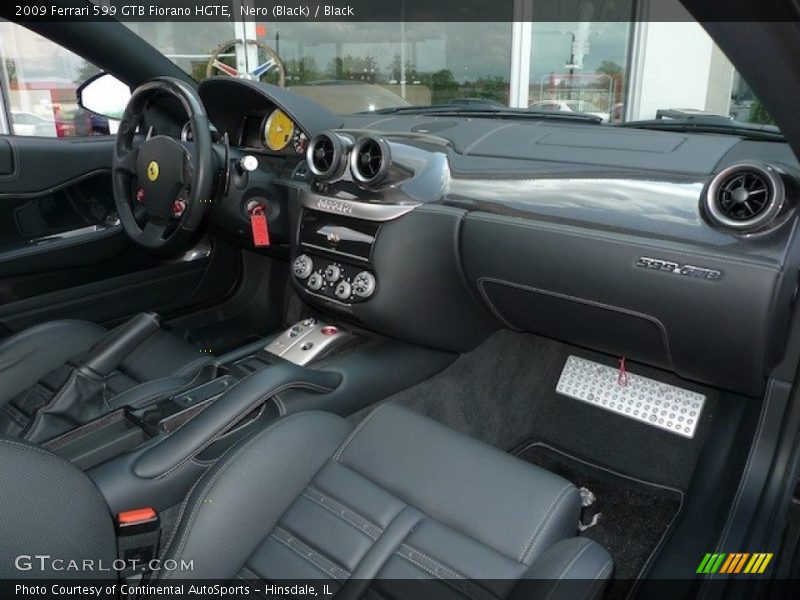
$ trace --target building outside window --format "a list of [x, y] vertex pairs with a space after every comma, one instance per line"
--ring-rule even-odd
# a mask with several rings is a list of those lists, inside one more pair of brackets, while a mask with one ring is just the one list
[[[702, 27], [687, 16], [681, 21], [659, 21], [659, 11], [671, 2], [670, 16], [680, 10], [677, 0], [559, 0], [558, 4], [541, 0], [515, 0], [515, 22], [373, 23], [273, 23], [258, 21], [195, 23], [125, 23], [134, 31], [197, 80], [218, 74], [245, 75], [270, 83], [281, 84], [340, 113], [371, 111], [400, 106], [444, 104], [506, 106], [535, 110], [589, 113], [609, 122], [709, 114], [769, 124], [771, 118]], [[19, 135], [66, 136], [114, 133], [114, 123], [100, 120], [77, 107], [74, 91], [98, 69], [73, 54], [15, 24], [0, 21], [0, 86], [5, 112], [5, 131]], [[284, 66], [282, 75], [270, 66], [277, 60]]]

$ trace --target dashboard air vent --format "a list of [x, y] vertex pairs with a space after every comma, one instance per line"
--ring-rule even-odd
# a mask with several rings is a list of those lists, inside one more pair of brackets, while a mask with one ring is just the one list
[[333, 179], [339, 177], [344, 172], [345, 162], [344, 158], [346, 151], [345, 144], [339, 136], [333, 133], [320, 133], [310, 141], [306, 153], [306, 157], [309, 169], [318, 179]]
[[379, 183], [387, 174], [391, 161], [389, 147], [384, 139], [372, 136], [364, 136], [357, 141], [350, 156], [350, 166], [353, 178], [364, 184], [371, 185]]
[[785, 190], [782, 178], [773, 166], [750, 163], [740, 163], [727, 168], [715, 176], [709, 186], [704, 199], [706, 211], [711, 221], [724, 228], [745, 233], [755, 232], [770, 225], [778, 215], [784, 203]]

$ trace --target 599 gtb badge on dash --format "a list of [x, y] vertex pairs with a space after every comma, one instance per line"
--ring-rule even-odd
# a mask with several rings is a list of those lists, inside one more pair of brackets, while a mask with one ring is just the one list
[[696, 266], [689, 264], [681, 264], [676, 262], [648, 257], [640, 257], [636, 263], [637, 267], [698, 279], [713, 280], [717, 280], [721, 278], [722, 272], [718, 270], [709, 269]]

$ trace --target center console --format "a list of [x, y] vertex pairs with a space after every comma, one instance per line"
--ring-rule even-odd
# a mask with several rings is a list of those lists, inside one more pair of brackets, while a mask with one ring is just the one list
[[[84, 471], [103, 473], [101, 489], [118, 502], [134, 487], [149, 479], [160, 479], [213, 445], [220, 444], [219, 455], [237, 439], [242, 431], [257, 420], [276, 418], [282, 413], [277, 410], [268, 415], [264, 409], [275, 394], [291, 388], [305, 389], [312, 393], [325, 393], [335, 390], [342, 378], [339, 373], [307, 368], [309, 364], [357, 341], [356, 337], [338, 326], [308, 318], [296, 323], [278, 335], [220, 357], [217, 363], [205, 366], [190, 386], [135, 407], [125, 406], [42, 443], [43, 447], [69, 460]], [[184, 489], [179, 481], [175, 490]]]
[[302, 215], [299, 227], [299, 255], [295, 258], [292, 268], [293, 274], [309, 294], [344, 304], [352, 304], [366, 301], [376, 292], [377, 279], [370, 261], [380, 223], [307, 210]]

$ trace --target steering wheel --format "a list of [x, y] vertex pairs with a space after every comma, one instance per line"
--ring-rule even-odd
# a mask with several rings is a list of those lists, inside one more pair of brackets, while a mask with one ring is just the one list
[[[195, 89], [179, 79], [164, 77], [145, 82], [134, 91], [122, 116], [117, 135], [112, 166], [112, 182], [117, 213], [123, 228], [134, 242], [149, 250], [166, 253], [180, 249], [189, 242], [211, 205], [210, 198], [214, 181], [214, 167], [211, 130], [205, 109]], [[151, 101], [160, 94], [169, 94], [180, 102], [188, 116], [193, 136], [193, 141], [183, 141], [164, 135], [143, 136], [137, 133], [144, 113]]]

